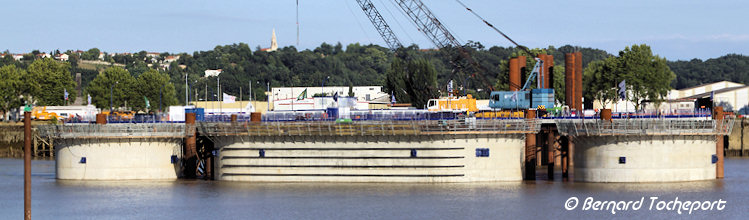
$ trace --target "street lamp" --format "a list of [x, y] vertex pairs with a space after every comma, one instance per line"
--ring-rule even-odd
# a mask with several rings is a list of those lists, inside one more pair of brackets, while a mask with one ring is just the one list
[[110, 114], [112, 113], [113, 109], [113, 87], [118, 84], [118, 81], [116, 81], [114, 85], [113, 83], [110, 87]]
[[324, 89], [324, 85], [326, 81], [331, 77], [329, 76], [328, 76], [322, 80], [322, 92], [323, 96], [325, 96]]

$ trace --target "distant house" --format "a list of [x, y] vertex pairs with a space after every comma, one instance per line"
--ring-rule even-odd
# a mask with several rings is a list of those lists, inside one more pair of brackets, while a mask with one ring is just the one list
[[165, 63], [169, 63], [177, 61], [180, 57], [181, 56], [167, 56], [164, 60]]
[[147, 52], [146, 56], [148, 57], [155, 58], [160, 56], [160, 53], [156, 52]]
[[69, 59], [69, 55], [62, 53], [64, 54], [59, 54], [56, 56], [55, 57], [56, 60], [64, 61], [68, 61]]
[[100, 52], [98, 58], [100, 60], [104, 60], [105, 56], [105, 53], [104, 52]]
[[45, 53], [43, 53], [35, 55], [40, 58], [49, 58], [53, 57], [49, 54]]
[[23, 54], [14, 54], [11, 56], [15, 59], [13, 60], [19, 61], [23, 58]]
[[222, 69], [218, 69], [216, 70], [205, 70], [205, 74], [204, 77], [217, 76], [222, 72]]

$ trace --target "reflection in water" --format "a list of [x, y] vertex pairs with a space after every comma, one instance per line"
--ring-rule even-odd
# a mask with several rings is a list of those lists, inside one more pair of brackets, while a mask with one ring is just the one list
[[[564, 202], [571, 197], [585, 198], [593, 197], [597, 200], [638, 200], [643, 197], [656, 196], [663, 199], [698, 200], [728, 200], [727, 209], [721, 212], [700, 212], [691, 214], [699, 218], [714, 217], [727, 218], [743, 216], [749, 203], [749, 175], [745, 171], [749, 166], [749, 159], [727, 159], [726, 164], [726, 179], [688, 182], [664, 183], [581, 183], [544, 180], [517, 182], [463, 183], [431, 184], [387, 183], [259, 183], [188, 180], [166, 181], [75, 181], [54, 179], [54, 161], [33, 161], [33, 217], [44, 219], [106, 219], [117, 218], [140, 219], [187, 219], [210, 218], [225, 219], [230, 218], [253, 219], [304, 219], [311, 218], [334, 219], [356, 219], [367, 218], [390, 219], [456, 219], [475, 218], [504, 219], [512, 217], [529, 218], [577, 218], [581, 217], [600, 218], [612, 217], [610, 212], [568, 211], [564, 209]], [[21, 160], [0, 159], [0, 191], [5, 196], [0, 202], [0, 212], [4, 216], [21, 217], [23, 208], [23, 164]], [[665, 218], [679, 215], [674, 212], [658, 212], [642, 210], [616, 213], [619, 217], [658, 217]]]

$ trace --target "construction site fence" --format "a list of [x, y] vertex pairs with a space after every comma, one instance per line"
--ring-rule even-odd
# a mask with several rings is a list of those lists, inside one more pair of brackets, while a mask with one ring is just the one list
[[594, 136], [617, 135], [726, 135], [731, 133], [734, 123], [735, 117], [727, 117], [720, 120], [704, 119], [650, 119], [646, 118], [626, 119], [613, 119], [612, 121], [596, 119], [573, 119], [557, 120], [556, 122], [559, 132], [564, 135], [579, 136]]
[[209, 136], [225, 136], [246, 135], [250, 136], [319, 135], [405, 135], [428, 134], [485, 134], [535, 133], [540, 129], [541, 121], [533, 119], [499, 120], [484, 120], [466, 119], [464, 120], [428, 120], [398, 121], [394, 120], [388, 121], [354, 121], [350, 123], [338, 123], [331, 121], [282, 122], [245, 122], [227, 123], [201, 122], [198, 127], [201, 134]]
[[137, 137], [150, 138], [161, 137], [166, 138], [173, 137], [175, 138], [188, 136], [190, 130], [195, 131], [194, 126], [187, 126], [183, 124], [151, 123], [135, 123], [127, 124], [71, 124], [49, 125], [38, 125], [40, 136], [46, 137], [66, 139], [71, 138], [91, 138], [124, 137]]

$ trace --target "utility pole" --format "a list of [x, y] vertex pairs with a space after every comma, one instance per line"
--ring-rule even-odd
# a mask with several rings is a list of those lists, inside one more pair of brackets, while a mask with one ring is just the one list
[[189, 92], [188, 79], [188, 75], [189, 74], [185, 73], [185, 106], [188, 106], [189, 104]]

